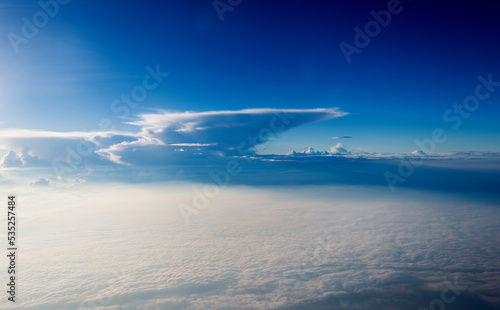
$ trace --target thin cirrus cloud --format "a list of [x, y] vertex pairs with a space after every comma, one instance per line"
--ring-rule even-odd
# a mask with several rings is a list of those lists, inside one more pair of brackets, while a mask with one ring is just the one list
[[336, 136], [331, 138], [334, 139], [350, 139], [354, 137], [351, 136], [338, 136], [338, 137]]

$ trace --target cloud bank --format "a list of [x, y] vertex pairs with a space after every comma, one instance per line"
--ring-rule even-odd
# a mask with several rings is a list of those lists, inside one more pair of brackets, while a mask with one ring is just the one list
[[[99, 186], [82, 185], [69, 191], [48, 189], [23, 193], [23, 286], [21, 307], [28, 310], [55, 309], [99, 309], [103, 310], [144, 309], [408, 309], [429, 308], [429, 304], [440, 297], [448, 282], [456, 286], [460, 293], [452, 303], [446, 304], [446, 309], [499, 309], [500, 264], [500, 208], [476, 201], [456, 200], [448, 195], [411, 191], [385, 196], [380, 188], [307, 186], [266, 190], [244, 187], [228, 188], [186, 226], [176, 206], [191, 197], [193, 184], [158, 183], [142, 187], [125, 185]], [[9, 305], [1, 304], [0, 309], [7, 309]], [[447, 297], [456, 296], [449, 290]]]

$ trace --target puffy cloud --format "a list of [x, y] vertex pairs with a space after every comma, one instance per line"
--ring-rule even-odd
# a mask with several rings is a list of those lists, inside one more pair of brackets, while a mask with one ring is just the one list
[[[53, 190], [49, 188], [41, 193], [23, 193], [25, 249], [23, 253], [24, 271], [22, 309], [100, 309], [104, 310], [153, 309], [404, 309], [430, 308], [429, 304], [441, 295], [448, 283], [460, 285], [460, 295], [446, 308], [455, 309], [496, 309], [499, 305], [500, 208], [488, 203], [421, 191], [381, 194], [385, 190], [378, 188], [316, 186], [264, 189], [245, 187], [227, 187], [186, 226], [177, 208], [180, 203], [189, 203], [195, 193], [192, 187], [203, 192], [203, 185], [160, 183], [146, 186], [115, 185], [110, 187], [84, 185], [71, 191]], [[0, 309], [11, 309], [4, 302]], [[48, 294], [53, 286], [59, 289]], [[446, 297], [455, 296], [449, 290]]]
[[288, 156], [316, 156], [327, 155], [325, 156], [332, 155], [346, 155], [351, 154], [351, 152], [347, 150], [343, 144], [341, 143], [337, 143], [336, 145], [332, 147], [327, 151], [317, 151], [312, 147], [308, 147], [306, 150], [302, 151], [291, 151], [286, 154]]
[[288, 156], [310, 156], [321, 155], [325, 155], [328, 153], [324, 151], [316, 151], [313, 147], [309, 147], [305, 150], [301, 151], [291, 151], [286, 154]]
[[76, 153], [79, 157], [83, 154], [87, 159], [95, 161], [100, 157], [95, 151], [107, 146], [127, 141], [133, 141], [139, 138], [138, 133], [115, 132], [111, 131], [91, 132], [59, 132], [36, 130], [12, 129], [0, 130], [0, 141], [3, 145], [11, 150], [15, 150], [25, 152], [27, 163], [36, 158], [49, 164], [56, 161], [62, 161], [71, 162]]
[[29, 147], [24, 147], [21, 152], [21, 156], [22, 160], [24, 166], [29, 167], [34, 167], [46, 165], [46, 163], [38, 158], [31, 150]]
[[29, 185], [33, 187], [44, 186], [48, 186], [49, 184], [49, 180], [45, 178], [40, 178], [39, 180], [34, 182]]
[[14, 152], [13, 151], [9, 151], [8, 153], [3, 156], [0, 162], [1, 166], [5, 168], [19, 167], [23, 164], [20, 156]]
[[342, 143], [338, 143], [338, 144], [330, 148], [331, 149], [327, 152], [330, 154], [337, 155], [346, 154], [350, 154], [350, 153], [345, 147]]

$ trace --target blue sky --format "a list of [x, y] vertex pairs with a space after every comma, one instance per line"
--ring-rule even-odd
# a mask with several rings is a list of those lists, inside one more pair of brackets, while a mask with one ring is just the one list
[[[470, 169], [493, 174], [481, 176], [496, 185], [500, 146], [498, 71], [500, 45], [494, 38], [499, 22], [495, 14], [496, 5], [486, 1], [471, 5], [459, 3], [452, 6], [424, 1], [400, 1], [310, 3], [297, 0], [284, 4], [267, 1], [236, 1], [224, 12], [217, 1], [122, 2], [26, 1], [1, 4], [1, 50], [2, 114], [0, 121], [0, 153], [2, 166], [6, 168], [52, 167], [54, 171], [36, 171], [29, 182], [59, 182], [61, 170], [53, 167], [61, 163], [73, 178], [107, 179], [110, 170], [117, 171], [116, 178], [123, 181], [123, 175], [135, 175], [138, 179], [206, 181], [208, 171], [221, 170], [229, 159], [242, 160], [254, 175], [246, 180], [251, 184], [265, 183], [260, 172], [271, 171], [288, 174], [279, 181], [295, 180], [300, 183], [331, 182], [390, 184], [384, 170], [404, 177], [396, 179], [398, 185], [432, 187], [435, 169], [456, 169], [442, 178], [463, 180], [461, 186], [449, 181], [452, 191], [472, 185], [454, 172]], [[417, 169], [418, 176], [407, 182], [401, 167], [406, 159], [414, 169], [418, 165], [415, 156], [422, 159], [426, 169]], [[339, 181], [336, 168], [346, 165], [342, 160], [355, 161]], [[347, 44], [358, 51], [348, 54], [344, 48]], [[265, 135], [271, 124], [280, 128]], [[2, 173], [8, 180], [14, 169]], [[275, 119], [277, 114], [285, 115], [285, 121]], [[240, 148], [252, 136], [253, 141]]]
[[[244, 1], [220, 20], [210, 1], [173, 1], [157, 3], [70, 1], [26, 44], [21, 44], [16, 55], [6, 35], [2, 37], [2, 109], [4, 113], [1, 126], [61, 131], [96, 130], [98, 122], [105, 117], [115, 118], [117, 129], [125, 128], [110, 107], [111, 103], [140, 83], [146, 72], [145, 67], [158, 65], [171, 75], [131, 112], [130, 117], [154, 109], [177, 111], [236, 110], [247, 108], [323, 108], [338, 107], [351, 114], [342, 119], [316, 123], [293, 130], [279, 143], [268, 145], [271, 152], [282, 153], [311, 146], [317, 149], [327, 149], [332, 145], [331, 136], [349, 135], [355, 137], [347, 143], [350, 148], [374, 152], [410, 152], [416, 149], [413, 140], [426, 137], [435, 127], [447, 126], [442, 117], [444, 111], [474, 92], [479, 74], [497, 76], [499, 44], [493, 38], [499, 22], [492, 12], [494, 5], [483, 2], [479, 5], [456, 4], [452, 7], [427, 1], [401, 2], [402, 12], [392, 16], [390, 23], [348, 64], [339, 47], [340, 42], [353, 43], [354, 27], [362, 27], [373, 18], [369, 11], [386, 9], [387, 1], [311, 4], [304, 1], [292, 1], [286, 5], [265, 1]], [[440, 147], [439, 151], [499, 151], [499, 125], [495, 118], [500, 108], [495, 93]], [[24, 17], [31, 18], [40, 8], [34, 0], [2, 4], [2, 32], [20, 33]]]

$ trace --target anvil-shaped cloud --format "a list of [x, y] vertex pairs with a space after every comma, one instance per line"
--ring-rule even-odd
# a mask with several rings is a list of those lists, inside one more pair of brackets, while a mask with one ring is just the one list
[[251, 153], [252, 148], [267, 141], [288, 130], [308, 123], [345, 116], [347, 113], [334, 109], [244, 109], [246, 110], [172, 113], [166, 112], [139, 115], [139, 120], [127, 123], [142, 127], [140, 139], [130, 142], [124, 142], [99, 151], [100, 154], [107, 154], [109, 159], [116, 162], [148, 164], [155, 163], [161, 164], [174, 161], [179, 156], [177, 151], [188, 149], [187, 154], [182, 154], [183, 159], [190, 155], [245, 155]]
[[[243, 171], [231, 179], [231, 184], [259, 185], [326, 184], [359, 184], [387, 186], [388, 182], [386, 176], [388, 172], [400, 177], [398, 186], [447, 190], [465, 190], [495, 193], [500, 183], [500, 154], [495, 152], [481, 152], [429, 154], [415, 152], [411, 155], [367, 153], [353, 152], [339, 143], [326, 151], [317, 151], [311, 148], [306, 151], [292, 151], [287, 154], [257, 154], [254, 150], [256, 146], [269, 141], [291, 129], [308, 123], [345, 116], [345, 112], [333, 109], [248, 109], [235, 111], [179, 112], [160, 111], [156, 113], [140, 114], [137, 119], [126, 123], [136, 127], [135, 131], [124, 131], [60, 132], [18, 129], [7, 129], [0, 132], [0, 169], [0, 178], [30, 184], [41, 179], [48, 180], [49, 184], [78, 182], [88, 180], [138, 182], [173, 180], [201, 182], [213, 182], [213, 174], [223, 173], [229, 161], [237, 161]], [[401, 179], [401, 167], [409, 160], [419, 166], [412, 174]], [[16, 167], [37, 167], [28, 171]]]
[[[11, 167], [13, 163], [27, 165], [21, 156], [29, 149], [30, 155], [49, 162], [60, 161], [70, 162], [76, 158], [81, 157], [90, 162], [107, 160], [111, 163], [132, 165], [137, 164], [159, 164], [175, 162], [179, 150], [189, 150], [188, 154], [218, 155], [248, 154], [251, 148], [263, 143], [290, 129], [312, 122], [340, 117], [348, 114], [336, 108], [326, 109], [250, 109], [229, 111], [186, 112], [182, 113], [161, 111], [157, 113], [141, 114], [137, 120], [127, 123], [141, 128], [136, 132], [99, 131], [95, 132], [59, 132], [35, 130], [11, 129], [0, 131], [0, 140], [5, 150], [17, 152], [20, 160], [15, 160], [15, 154], [9, 152], [8, 162]], [[187, 154], [182, 154], [184, 159]]]

